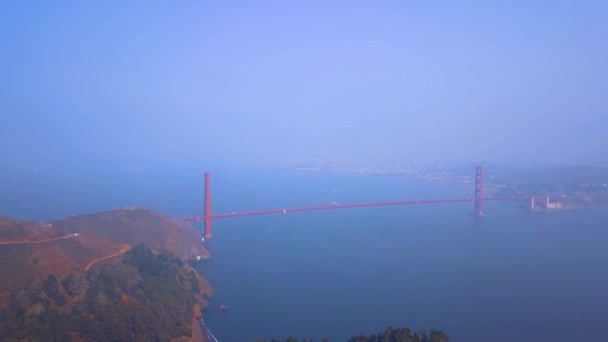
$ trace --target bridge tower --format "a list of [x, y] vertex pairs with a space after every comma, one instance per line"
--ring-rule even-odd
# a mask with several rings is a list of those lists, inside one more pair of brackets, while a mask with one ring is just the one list
[[477, 166], [476, 169], [475, 184], [474, 211], [475, 216], [479, 217], [483, 216], [483, 170], [482, 166]]
[[204, 199], [204, 236], [207, 241], [212, 235], [211, 224], [211, 195], [210, 182], [211, 174], [208, 172], [206, 172], [205, 175]]

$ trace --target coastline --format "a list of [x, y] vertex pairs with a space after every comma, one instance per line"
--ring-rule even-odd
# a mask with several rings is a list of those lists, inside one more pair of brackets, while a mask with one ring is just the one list
[[556, 213], [561, 212], [582, 211], [587, 210], [600, 211], [604, 211], [608, 210], [608, 206], [591, 206], [587, 207], [583, 206], [574, 206], [570, 207], [566, 207], [551, 209], [542, 208], [536, 209], [525, 208], [525, 210], [527, 210], [532, 213]]
[[202, 316], [201, 315], [200, 321], [200, 325], [202, 329], [206, 339], [209, 342], [218, 342], [217, 338], [215, 337], [211, 331], [206, 325]]
[[207, 248], [205, 247], [209, 257], [203, 261], [199, 261], [189, 265], [197, 276], [197, 278], [199, 285], [203, 291], [202, 300], [203, 302], [195, 306], [195, 320], [198, 320], [199, 325], [202, 335], [202, 342], [218, 342], [218, 340], [209, 328], [205, 323], [204, 319], [205, 311], [209, 306], [209, 301], [211, 297], [213, 297], [214, 290], [213, 289], [209, 279], [204, 276], [200, 267], [201, 263], [209, 260], [211, 254]]

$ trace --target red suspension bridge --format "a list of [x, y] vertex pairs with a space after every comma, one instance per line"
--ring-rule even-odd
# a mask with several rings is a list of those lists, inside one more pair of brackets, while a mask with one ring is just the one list
[[339, 204], [335, 203], [324, 205], [320, 205], [301, 207], [293, 207], [274, 209], [248, 211], [227, 213], [213, 214], [211, 208], [211, 173], [205, 173], [204, 202], [204, 212], [202, 216], [194, 216], [182, 218], [182, 220], [191, 222], [196, 221], [203, 221], [204, 225], [204, 236], [206, 240], [212, 237], [212, 220], [239, 217], [278, 214], [283, 214], [299, 212], [330, 210], [359, 208], [401, 206], [448, 203], [462, 203], [469, 202], [473, 204], [475, 216], [479, 217], [483, 216], [483, 204], [487, 201], [517, 201], [534, 199], [530, 196], [496, 197], [483, 197], [483, 167], [477, 166], [475, 173], [475, 181], [474, 196], [469, 198], [443, 199], [409, 200], [353, 203]]

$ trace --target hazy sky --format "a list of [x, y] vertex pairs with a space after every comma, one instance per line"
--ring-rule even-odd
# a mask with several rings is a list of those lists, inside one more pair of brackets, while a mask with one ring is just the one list
[[19, 165], [40, 167], [45, 163], [69, 160], [79, 162], [106, 161], [118, 164], [165, 160], [169, 162], [217, 159], [275, 162], [319, 156], [359, 158], [374, 154], [445, 159], [516, 161], [537, 160], [608, 161], [608, 1], [599, 1], [339, 1], [96, 1], [54, 1], [8, 1], [0, 11], [0, 114], [0, 152]]

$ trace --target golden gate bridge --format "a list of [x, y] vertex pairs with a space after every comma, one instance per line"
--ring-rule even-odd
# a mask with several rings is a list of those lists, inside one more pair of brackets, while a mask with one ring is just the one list
[[290, 207], [271, 209], [246, 211], [216, 214], [212, 213], [211, 182], [211, 178], [212, 174], [207, 171], [204, 175], [204, 210], [203, 215], [186, 217], [180, 219], [189, 222], [198, 222], [202, 221], [204, 225], [203, 235], [206, 240], [212, 237], [212, 221], [216, 219], [223, 219], [239, 217], [266, 215], [329, 210], [347, 209], [377, 207], [404, 206], [417, 205], [451, 203], [473, 203], [473, 213], [476, 217], [480, 217], [484, 215], [483, 206], [485, 201], [514, 201], [531, 200], [534, 196], [489, 197], [484, 197], [483, 186], [483, 168], [478, 165], [475, 169], [474, 193], [473, 197], [465, 198], [442, 199], [407, 200], [393, 201], [381, 201], [349, 203], [340, 204], [336, 203], [301, 207]]

